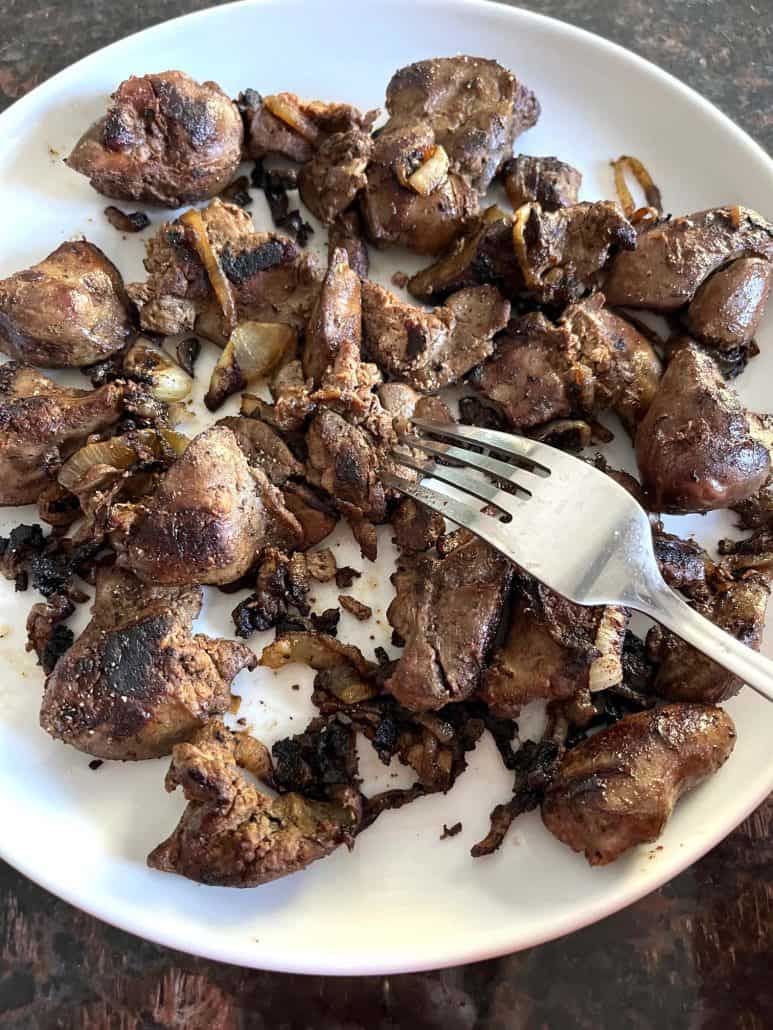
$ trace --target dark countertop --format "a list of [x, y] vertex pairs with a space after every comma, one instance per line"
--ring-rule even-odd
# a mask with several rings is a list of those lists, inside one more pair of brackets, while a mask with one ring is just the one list
[[[449, 1030], [531, 1028], [612, 1030], [662, 1028], [764, 1030], [773, 1017], [770, 947], [773, 940], [773, 798], [720, 845], [684, 874], [632, 907], [571, 937], [505, 958], [436, 973], [357, 979], [289, 976], [244, 970], [189, 957], [139, 940], [106, 925], [56, 899], [0, 862], [0, 1029], [5, 1030], [257, 1030], [264, 1027], [378, 1030], [402, 1026]], [[773, 2], [701, 0], [542, 0], [520, 5], [559, 17], [619, 42], [675, 74], [718, 105], [770, 151], [773, 146]], [[182, 13], [210, 6], [209, 0], [147, 0], [139, 6], [107, 0], [72, 0], [55, 4], [41, 0], [0, 0], [0, 110], [65, 65], [124, 35]]]

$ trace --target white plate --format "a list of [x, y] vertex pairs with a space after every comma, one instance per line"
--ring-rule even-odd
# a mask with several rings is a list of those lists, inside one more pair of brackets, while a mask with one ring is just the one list
[[[407, 971], [484, 959], [565, 934], [628, 905], [682, 870], [732, 830], [772, 789], [773, 708], [747, 690], [728, 705], [739, 729], [736, 752], [716, 778], [682, 802], [657, 849], [642, 848], [608, 868], [594, 870], [544, 831], [537, 813], [518, 820], [497, 855], [472, 861], [467, 849], [485, 833], [489, 809], [509, 794], [510, 779], [485, 739], [452, 792], [383, 816], [349, 854], [344, 850], [290, 878], [248, 892], [206, 887], [146, 869], [145, 854], [174, 827], [183, 801], [161, 789], [167, 760], [88, 769], [88, 757], [51, 740], [36, 726], [42, 675], [24, 649], [24, 619], [33, 595], [16, 596], [4, 581], [0, 587], [0, 820], [2, 857], [48, 889], [100, 918], [165, 945], [241, 965], [313, 973], [367, 973]], [[612, 196], [609, 159], [624, 152], [639, 155], [661, 185], [668, 210], [680, 213], [740, 201], [771, 215], [773, 164], [753, 142], [713, 107], [668, 75], [620, 48], [567, 25], [519, 10], [463, 0], [378, 2], [351, 8], [326, 2], [263, 1], [213, 9], [158, 26], [92, 55], [39, 87], [0, 117], [0, 193], [4, 220], [0, 275], [27, 266], [76, 233], [84, 233], [117, 261], [127, 279], [138, 278], [144, 236], [123, 241], [100, 213], [106, 202], [60, 162], [80, 133], [104, 108], [107, 94], [127, 75], [180, 67], [199, 79], [214, 78], [232, 95], [249, 86], [268, 92], [289, 89], [305, 96], [348, 100], [365, 107], [382, 104], [385, 86], [395, 69], [417, 59], [463, 52], [497, 58], [537, 91], [543, 111], [540, 123], [517, 144], [529, 153], [559, 155], [583, 170], [585, 198]], [[242, 711], [267, 742], [302, 727], [309, 712], [310, 672], [296, 665], [275, 677], [265, 671], [241, 675], [235, 688], [246, 695]], [[387, 531], [382, 536], [384, 562], [365, 569], [353, 592], [376, 607], [376, 628], [343, 615], [341, 635], [370, 650], [384, 632], [390, 552]], [[737, 384], [748, 403], [764, 410], [773, 370], [773, 326], [770, 314], [760, 338], [763, 352]], [[201, 625], [209, 632], [228, 634], [231, 599], [215, 592]], [[381, 277], [419, 264], [400, 255], [374, 264]], [[718, 518], [685, 520], [706, 539], [719, 536]], [[338, 559], [363, 567], [345, 532], [340, 532]], [[4, 509], [2, 530], [35, 515], [30, 509]], [[440, 842], [443, 823], [464, 823], [460, 836]], [[269, 224], [262, 197], [253, 206], [257, 219]], [[199, 384], [207, 382], [209, 354], [199, 369]]]

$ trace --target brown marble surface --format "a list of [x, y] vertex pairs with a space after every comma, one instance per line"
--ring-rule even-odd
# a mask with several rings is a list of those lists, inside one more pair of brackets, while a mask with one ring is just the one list
[[[773, 1026], [771, 946], [773, 939], [773, 800], [768, 801], [721, 845], [670, 884], [625, 911], [568, 938], [501, 959], [439, 972], [395, 977], [346, 978], [298, 977], [244, 970], [196, 959], [139, 940], [97, 921], [49, 895], [0, 862], [0, 1029], [7, 1030], [258, 1030], [264, 1028], [339, 1030], [387, 1030], [394, 1027], [503, 1030], [537, 1028], [756, 1030]], [[712, 0], [541, 0], [521, 5], [556, 16], [611, 38], [666, 68], [707, 96], [771, 151], [773, 139], [773, 3]], [[210, 6], [209, 0], [148, 0], [140, 5], [104, 0], [0, 0], [0, 109], [75, 59], [131, 32], [188, 11]]]

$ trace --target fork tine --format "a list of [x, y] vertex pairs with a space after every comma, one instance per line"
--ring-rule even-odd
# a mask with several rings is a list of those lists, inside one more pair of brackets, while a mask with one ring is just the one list
[[409, 496], [458, 525], [468, 529], [499, 550], [509, 556], [510, 549], [499, 528], [502, 524], [495, 518], [484, 514], [472, 506], [456, 500], [429, 487], [424, 483], [420, 485], [390, 473], [381, 473], [381, 480], [386, 486], [394, 488]]
[[438, 456], [452, 459], [459, 462], [465, 466], [485, 472], [502, 480], [513, 484], [527, 496], [531, 496], [532, 491], [516, 478], [516, 473], [524, 473], [528, 478], [530, 474], [528, 470], [519, 468], [483, 454], [437, 441], [429, 440], [425, 437], [412, 436], [402, 438], [401, 442], [410, 447]]
[[427, 432], [438, 434], [449, 438], [498, 450], [502, 453], [531, 462], [550, 472], [550, 460], [554, 460], [555, 450], [528, 438], [498, 431], [466, 426], [455, 423], [438, 423], [423, 419], [413, 418], [410, 423]]
[[447, 483], [466, 493], [485, 501], [494, 504], [509, 515], [517, 514], [517, 499], [494, 486], [487, 481], [475, 478], [457, 469], [439, 465], [435, 461], [423, 462], [414, 457], [410, 452], [394, 448], [391, 453], [393, 458], [403, 465], [416, 470], [424, 475]]

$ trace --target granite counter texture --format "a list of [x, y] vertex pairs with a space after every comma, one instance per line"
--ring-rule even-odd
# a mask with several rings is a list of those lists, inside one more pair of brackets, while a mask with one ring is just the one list
[[[773, 800], [768, 801], [710, 854], [671, 883], [630, 908], [568, 938], [504, 958], [439, 972], [392, 977], [336, 978], [290, 976], [244, 970], [194, 958], [132, 938], [57, 900], [0, 862], [0, 1030], [303, 1030], [387, 1030], [405, 1026], [417, 1030], [513, 1030], [523, 1028], [618, 1030], [766, 1030], [773, 1025], [771, 946], [773, 937]], [[773, 150], [773, 3], [708, 0], [542, 0], [521, 6], [556, 16], [618, 42], [668, 70], [714, 102], [769, 151]], [[0, 0], [0, 109], [73, 61], [133, 31], [212, 4], [205, 0], [149, 0], [137, 6], [104, 0], [46, 3], [41, 0]]]

